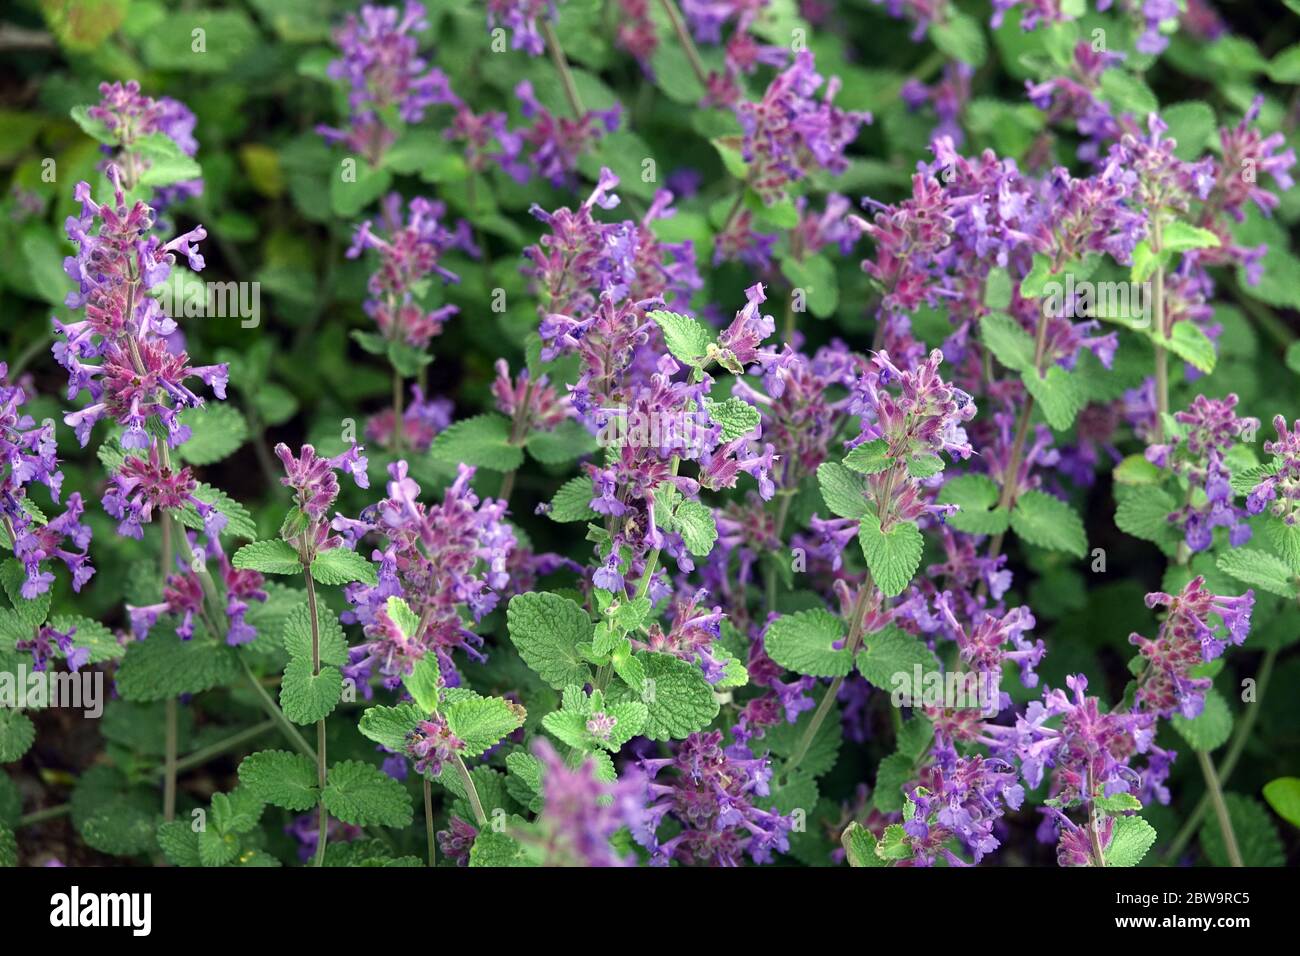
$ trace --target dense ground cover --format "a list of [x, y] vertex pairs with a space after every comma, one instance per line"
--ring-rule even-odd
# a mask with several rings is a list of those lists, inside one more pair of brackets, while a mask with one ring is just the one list
[[372, 6], [298, 0], [172, 6], [153, 0], [40, 0], [0, 15], [0, 167], [9, 185], [0, 203], [0, 547], [0, 864], [357, 865], [1282, 865], [1296, 856], [1300, 597], [1300, 263], [1293, 250], [1300, 7], [1198, 0], [885, 0], [499, 0]]

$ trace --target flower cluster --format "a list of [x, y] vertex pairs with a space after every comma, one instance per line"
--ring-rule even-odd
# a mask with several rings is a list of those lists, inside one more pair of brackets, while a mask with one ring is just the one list
[[[148, 152], [140, 148], [141, 141], [154, 134], [167, 137], [184, 156], [194, 157], [199, 146], [193, 134], [197, 117], [181, 102], [169, 97], [154, 98], [143, 95], [138, 80], [124, 82], [100, 83], [101, 102], [86, 109], [87, 116], [104, 124], [116, 143], [116, 148], [106, 145], [102, 149], [111, 156], [99, 167], [105, 172], [110, 164], [121, 169], [125, 187], [130, 191], [153, 166]], [[161, 210], [183, 199], [202, 195], [203, 179], [196, 178], [171, 184], [156, 191], [153, 200], [154, 210]]]
[[[215, 536], [210, 536], [204, 548], [199, 547], [192, 534], [189, 543], [193, 560], [178, 559], [178, 571], [166, 579], [161, 602], [143, 606], [126, 605], [135, 639], [144, 639], [163, 614], [178, 618], [175, 633], [184, 641], [193, 639], [196, 626], [201, 623], [213, 637], [223, 638], [230, 647], [246, 644], [256, 639], [257, 631], [245, 618], [252, 602], [267, 602], [263, 574], [253, 570], [233, 568]], [[209, 561], [216, 561], [218, 574], [214, 576], [206, 566]]]
[[390, 111], [406, 123], [420, 122], [429, 106], [455, 102], [446, 75], [438, 68], [430, 68], [420, 55], [417, 34], [428, 29], [424, 6], [416, 0], [406, 0], [404, 8], [363, 5], [359, 15], [350, 14], [334, 35], [343, 55], [329, 64], [329, 77], [347, 83], [350, 115], [344, 130], [323, 125], [316, 129], [329, 143], [341, 143], [366, 158], [372, 166], [378, 166], [388, 148], [396, 141], [396, 135], [384, 119]]

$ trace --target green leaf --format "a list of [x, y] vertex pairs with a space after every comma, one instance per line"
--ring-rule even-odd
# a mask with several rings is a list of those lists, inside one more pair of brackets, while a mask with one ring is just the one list
[[266, 574], [278, 574], [285, 575], [302, 573], [303, 568], [298, 553], [284, 541], [274, 539], [254, 542], [240, 548], [234, 556], [232, 563], [235, 568], [253, 570]]
[[1104, 851], [1105, 862], [1107, 867], [1133, 867], [1139, 864], [1156, 840], [1157, 834], [1154, 828], [1140, 816], [1122, 816], [1115, 818], [1110, 844]]
[[1177, 506], [1173, 498], [1160, 488], [1153, 486], [1138, 486], [1131, 489], [1119, 499], [1115, 517], [1116, 527], [1132, 536], [1157, 543], [1168, 542], [1173, 535], [1168, 519], [1169, 515], [1176, 510]]
[[1285, 562], [1270, 553], [1248, 548], [1237, 548], [1223, 552], [1216, 561], [1217, 568], [1241, 582], [1282, 597], [1294, 599], [1298, 593], [1295, 574]]
[[587, 684], [591, 678], [590, 669], [577, 652], [577, 645], [591, 640], [593, 627], [587, 613], [573, 601], [555, 594], [529, 592], [512, 598], [507, 608], [508, 631], [524, 662], [552, 687], [559, 689], [571, 684]]
[[1275, 83], [1290, 85], [1300, 84], [1300, 44], [1295, 44], [1286, 48], [1274, 56], [1268, 67], [1269, 78]]
[[35, 738], [35, 728], [30, 719], [18, 710], [0, 706], [0, 763], [9, 763], [19, 760], [30, 748]]
[[1112, 478], [1118, 483], [1128, 485], [1147, 485], [1159, 483], [1161, 476], [1160, 469], [1148, 460], [1143, 454], [1137, 453], [1125, 457], [1112, 471]]
[[880, 867], [885, 865], [883, 858], [877, 854], [877, 842], [875, 836], [867, 829], [854, 821], [849, 823], [841, 835], [841, 844], [845, 850], [846, 860], [851, 867]]
[[15, 558], [9, 558], [0, 565], [0, 582], [13, 607], [17, 625], [25, 636], [29, 636], [45, 622], [51, 606], [52, 596], [49, 590], [30, 600], [22, 597], [21, 589], [26, 577], [23, 564]]
[[1198, 326], [1189, 321], [1181, 321], [1174, 325], [1170, 336], [1166, 338], [1153, 333], [1153, 337], [1157, 342], [1200, 371], [1208, 374], [1214, 371], [1216, 363], [1216, 353], [1214, 344]]
[[549, 431], [536, 431], [525, 440], [525, 448], [536, 460], [545, 464], [563, 464], [593, 452], [598, 447], [596, 437], [578, 422], [573, 420], [566, 420]]
[[1011, 513], [1011, 527], [1020, 538], [1031, 544], [1052, 550], [1064, 551], [1081, 558], [1087, 553], [1087, 541], [1082, 521], [1070, 505], [1041, 491], [1029, 490], [1020, 495]]
[[929, 33], [930, 37], [940, 51], [957, 60], [974, 67], [980, 67], [987, 57], [987, 45], [979, 22], [973, 17], [950, 8], [947, 21], [931, 23]]
[[999, 313], [992, 313], [981, 318], [979, 322], [979, 333], [982, 342], [994, 355], [1003, 366], [1021, 372], [1034, 368], [1035, 344], [1032, 337], [1013, 317]]
[[1300, 777], [1282, 777], [1271, 781], [1263, 787], [1264, 798], [1276, 813], [1294, 826], [1300, 827]]
[[550, 519], [557, 522], [596, 521], [600, 517], [590, 506], [590, 502], [595, 496], [593, 480], [587, 476], [580, 476], [571, 479], [561, 486], [551, 500], [549, 509], [545, 512]]
[[514, 867], [527, 865], [522, 846], [517, 840], [505, 833], [499, 833], [489, 829], [480, 831], [470, 849], [469, 860], [469, 867]]
[[[251, 541], [257, 537], [257, 529], [251, 515], [243, 505], [226, 494], [205, 483], [199, 483], [193, 493], [194, 497], [207, 504], [213, 505], [219, 512], [227, 518], [227, 524], [221, 533], [223, 537], [233, 537]], [[192, 503], [188, 503], [183, 507], [172, 512], [181, 524], [192, 530], [200, 531], [204, 530], [204, 521]]]
[[721, 402], [716, 402], [706, 398], [704, 404], [706, 410], [713, 421], [722, 426], [722, 441], [727, 442], [733, 441], [750, 434], [758, 428], [762, 418], [758, 409], [739, 398], [733, 397]]
[[1176, 141], [1175, 156], [1187, 162], [1195, 161], [1203, 154], [1215, 131], [1215, 116], [1211, 107], [1202, 101], [1188, 101], [1165, 107], [1160, 113], [1169, 128], [1169, 137]]
[[949, 479], [942, 487], [937, 497], [937, 502], [943, 504], [956, 504], [960, 510], [947, 517], [946, 522], [955, 529], [969, 533], [989, 535], [1004, 532], [1009, 525], [1010, 517], [1008, 509], [996, 506], [1000, 495], [997, 485], [987, 476], [979, 474], [968, 474]]
[[510, 421], [500, 414], [490, 413], [457, 422], [439, 434], [430, 446], [429, 455], [435, 461], [455, 465], [461, 463], [503, 472], [515, 470], [523, 463], [523, 451], [510, 443]]
[[82, 105], [78, 105], [71, 108], [70, 115], [74, 122], [88, 135], [103, 144], [113, 146], [119, 145], [117, 135], [107, 127], [103, 121], [91, 118], [88, 113], [89, 107]]
[[706, 363], [705, 357], [713, 340], [710, 330], [693, 318], [682, 314], [664, 310], [656, 310], [648, 313], [648, 317], [659, 326], [663, 334], [665, 343], [673, 357], [687, 365], [701, 367]]
[[877, 585], [886, 596], [895, 596], [905, 589], [919, 567], [923, 548], [923, 539], [915, 523], [909, 521], [899, 522], [887, 531], [883, 530], [875, 515], [866, 515], [860, 522], [859, 541], [869, 569]]
[[[312, 658], [311, 616], [308, 604], [299, 604], [294, 607], [285, 621], [282, 641], [284, 648], [291, 658], [310, 663]], [[347, 663], [348, 655], [347, 641], [342, 628], [336, 616], [326, 608], [320, 607], [318, 611], [319, 650], [321, 663], [341, 667]]]
[[404, 702], [392, 707], [381, 705], [367, 708], [363, 714], [359, 723], [359, 730], [365, 736], [391, 751], [401, 752], [405, 749], [406, 737], [428, 714], [429, 710], [411, 702]]
[[1145, 116], [1159, 110], [1159, 102], [1148, 86], [1138, 77], [1120, 68], [1112, 68], [1104, 71], [1100, 78], [1101, 93], [1119, 112], [1130, 112], [1137, 116]]
[[183, 641], [171, 633], [160, 631], [148, 639], [129, 644], [117, 673], [117, 688], [124, 700], [146, 702], [198, 693], [215, 687], [233, 683], [239, 678], [241, 670], [235, 650], [210, 638], [196, 637], [189, 641]]
[[764, 635], [764, 648], [769, 656], [780, 665], [803, 675], [822, 677], [848, 676], [853, 666], [851, 652], [843, 646], [845, 637], [843, 624], [839, 618], [821, 609], [812, 609], [792, 614], [780, 616], [769, 623]]
[[192, 830], [190, 820], [174, 820], [158, 824], [157, 841], [167, 859], [172, 865], [182, 867], [199, 867], [203, 865], [199, 851], [199, 835]]
[[71, 816], [74, 827], [89, 846], [104, 853], [117, 856], [131, 856], [144, 853], [156, 845], [156, 823], [157, 808], [156, 791], [151, 788], [131, 786], [124, 775], [115, 768], [100, 765], [91, 767], [82, 774], [71, 797]]
[[311, 661], [294, 659], [286, 665], [279, 697], [281, 708], [288, 719], [300, 725], [311, 725], [331, 714], [341, 698], [342, 688], [342, 674], [336, 666], [322, 666], [318, 674], [313, 674]]
[[1093, 801], [1097, 809], [1109, 814], [1117, 814], [1127, 811], [1135, 811], [1143, 809], [1141, 801], [1131, 794], [1126, 792], [1121, 792], [1109, 797], [1103, 796], [1098, 797]]
[[1225, 743], [1231, 734], [1233, 723], [1232, 715], [1223, 696], [1216, 690], [1212, 688], [1206, 691], [1204, 708], [1201, 714], [1193, 719], [1189, 719], [1180, 714], [1175, 714], [1170, 721], [1174, 728], [1195, 751], [1212, 752]]
[[881, 437], [854, 447], [843, 459], [843, 465], [861, 474], [874, 474], [887, 470], [895, 463], [889, 454], [888, 441]]
[[669, 530], [680, 533], [688, 551], [695, 556], [702, 557], [709, 554], [718, 536], [715, 518], [712, 509], [700, 502], [686, 499], [675, 509]]
[[1013, 289], [1011, 279], [1007, 269], [1000, 267], [994, 267], [988, 271], [985, 283], [984, 304], [991, 310], [1003, 310], [1009, 307], [1012, 301], [1012, 293]]
[[[426, 654], [412, 666], [411, 672], [402, 678], [403, 686], [421, 709], [427, 714], [439, 710], [441, 677], [436, 654]], [[401, 599], [389, 598], [390, 602]]]
[[341, 585], [359, 581], [373, 586], [378, 582], [377, 573], [372, 563], [359, 554], [346, 548], [340, 547], [324, 551], [317, 554], [311, 565], [311, 575], [317, 582], [327, 585]]
[[443, 708], [450, 729], [465, 746], [464, 755], [470, 757], [477, 756], [496, 744], [523, 724], [526, 714], [523, 707], [501, 698], [493, 697], [476, 697], [446, 704]]
[[1165, 227], [1162, 238], [1162, 248], [1171, 252], [1180, 252], [1204, 248], [1214, 248], [1221, 245], [1219, 237], [1212, 231], [1175, 220]]
[[857, 653], [856, 662], [858, 670], [867, 681], [881, 690], [892, 693], [896, 686], [895, 675], [905, 675], [910, 683], [913, 679], [916, 665], [921, 665], [923, 678], [925, 674], [938, 669], [938, 663], [932, 651], [918, 638], [891, 625], [882, 630], [866, 636], [864, 648]]
[[[645, 684], [639, 700], [647, 707], [646, 724], [641, 734], [652, 740], [681, 739], [706, 727], [718, 713], [719, 703], [698, 667], [671, 655], [658, 653], [644, 653], [636, 655], [646, 671]], [[633, 691], [621, 688], [609, 694], [617, 704], [633, 698]]]
[[341, 761], [330, 768], [322, 799], [327, 811], [343, 822], [361, 826], [379, 825], [398, 828], [408, 826], [414, 818], [410, 797], [403, 785], [374, 767], [359, 761]]
[[131, 145], [131, 151], [141, 157], [143, 169], [138, 180], [139, 186], [162, 187], [185, 181], [197, 179], [202, 176], [202, 170], [197, 162], [182, 151], [175, 141], [162, 132], [155, 132], [139, 138]]
[[126, 652], [126, 647], [119, 643], [113, 632], [99, 622], [85, 617], [74, 615], [56, 615], [50, 620], [50, 624], [55, 630], [65, 633], [73, 632], [73, 643], [75, 647], [89, 649], [89, 663], [101, 663], [121, 658]]
[[181, 424], [192, 428], [191, 438], [177, 449], [178, 455], [189, 464], [199, 466], [209, 465], [224, 459], [239, 449], [248, 436], [247, 424], [242, 414], [228, 403], [208, 403], [201, 407], [183, 411], [180, 416]]
[[903, 811], [906, 799], [902, 789], [915, 779], [914, 762], [912, 758], [900, 752], [896, 752], [881, 760], [878, 766], [872, 796], [872, 804], [880, 813], [897, 813]]
[[[1244, 865], [1248, 867], [1280, 867], [1285, 865], [1283, 846], [1266, 808], [1256, 799], [1236, 793], [1226, 793], [1223, 798]], [[1207, 813], [1199, 835], [1200, 844], [1209, 862], [1218, 867], [1226, 867], [1230, 864], [1216, 813]]]
[[869, 513], [863, 480], [843, 465], [833, 462], [825, 462], [818, 467], [817, 475], [820, 491], [827, 508], [834, 514], [840, 517], [860, 519]]
[[1037, 402], [1050, 426], [1057, 431], [1064, 431], [1071, 427], [1077, 414], [1087, 403], [1087, 395], [1077, 376], [1056, 365], [1052, 365], [1043, 377], [1032, 369], [1023, 372], [1021, 377], [1027, 389]]

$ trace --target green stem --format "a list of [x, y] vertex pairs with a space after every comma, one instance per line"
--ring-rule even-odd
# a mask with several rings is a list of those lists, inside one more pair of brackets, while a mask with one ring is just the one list
[[1162, 228], [1158, 209], [1152, 220], [1151, 250], [1156, 259], [1152, 300], [1152, 319], [1159, 337], [1155, 346], [1155, 382], [1157, 413], [1154, 435], [1155, 443], [1164, 442], [1164, 419], [1169, 409], [1169, 386], [1168, 353], [1158, 342], [1167, 337], [1165, 309], [1165, 271], [1161, 261], [1162, 245]]
[[260, 704], [296, 749], [310, 760], [316, 763], [317, 757], [316, 752], [292, 723], [287, 719], [278, 705], [265, 689], [246, 661], [241, 658], [241, 665], [250, 684], [253, 688]]
[[38, 810], [20, 817], [15, 828], [20, 828], [52, 820], [68, 814], [71, 810], [71, 803], [65, 803]]
[[457, 773], [465, 789], [477, 823], [480, 829], [487, 826], [488, 820], [472, 777], [462, 758], [458, 754], [453, 755], [454, 763]]
[[[830, 711], [844, 681], [843, 675], [835, 677], [823, 697], [795, 751], [783, 771], [783, 778], [788, 780], [807, 754], [816, 735]], [[875, 588], [869, 571], [858, 593], [851, 614], [849, 633], [845, 646], [850, 658], [855, 654], [861, 639], [864, 619], [870, 596]]]
[[550, 20], [544, 17], [539, 20], [540, 30], [562, 84], [566, 98], [575, 117], [580, 119], [586, 114], [571, 70]]
[[[1276, 648], [1271, 648], [1265, 653], [1256, 681], [1256, 699], [1236, 727], [1226, 755], [1217, 768], [1217, 774], [1221, 785], [1226, 784], [1236, 766], [1256, 722], [1266, 689], [1271, 678], [1279, 653]], [[1195, 833], [1210, 805], [1210, 797], [1207, 791], [1201, 798], [1165, 853], [1165, 864], [1172, 864], [1176, 862]]]
[[[789, 489], [783, 489], [777, 511], [774, 536], [777, 542], [778, 552], [782, 545], [781, 537], [789, 512], [793, 498], [793, 491]], [[765, 570], [765, 600], [766, 608], [769, 613], [775, 611], [777, 580], [776, 560], [781, 560], [775, 557]]]
[[[321, 797], [318, 807], [318, 840], [314, 864], [317, 868], [323, 866], [327, 839], [328, 814], [323, 800], [327, 780], [326, 730], [324, 718], [317, 721], [317, 742], [316, 755], [318, 786]], [[313, 579], [309, 563], [304, 562], [303, 571], [308, 603], [311, 634], [313, 676], [319, 676], [321, 663], [320, 656], [320, 637], [319, 614]]]
[[687, 28], [681, 13], [674, 0], [660, 0], [660, 4], [668, 18], [679, 41], [682, 46], [692, 70], [700, 84], [707, 90], [708, 84], [708, 74], [700, 57], [699, 53]]
[[[179, 706], [176, 698], [169, 698], [165, 703], [164, 730], [164, 776], [163, 813], [165, 821], [170, 822], [175, 818], [178, 770], [177, 762]], [[162, 540], [161, 566], [163, 584], [172, 570], [172, 526], [170, 514], [164, 509], [161, 513], [160, 520]], [[170, 458], [165, 442], [159, 442], [162, 446], [164, 467], [170, 472]]]
[[436, 845], [433, 819], [432, 796], [431, 782], [426, 775], [423, 779], [423, 793], [428, 863], [428, 867], [434, 867], [436, 859]]
[[1196, 750], [1197, 756], [1220, 827], [1230, 865], [1239, 868], [1244, 866], [1240, 851], [1217, 774], [1207, 752], [1202, 750]]

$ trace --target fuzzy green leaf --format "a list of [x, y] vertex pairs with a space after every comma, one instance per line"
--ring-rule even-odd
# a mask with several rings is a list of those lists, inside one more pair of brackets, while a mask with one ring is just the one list
[[262, 802], [293, 811], [305, 811], [315, 806], [320, 801], [317, 786], [317, 769], [309, 759], [303, 755], [281, 750], [270, 750], [251, 754], [240, 763], [238, 774], [241, 785]]
[[235, 568], [253, 570], [266, 574], [275, 574], [288, 575], [302, 573], [302, 563], [297, 552], [284, 541], [275, 539], [254, 542], [239, 548], [231, 562]]
[[868, 566], [877, 585], [886, 596], [895, 596], [905, 589], [919, 567], [923, 548], [923, 539], [915, 523], [909, 521], [899, 522], [887, 531], [882, 530], [881, 525], [874, 515], [866, 515], [860, 523], [859, 541]]
[[317, 582], [327, 585], [343, 585], [358, 581], [372, 585], [377, 584], [377, 573], [372, 563], [356, 552], [341, 547], [327, 550], [317, 554], [311, 565], [311, 575]]
[[1063, 551], [1082, 558], [1086, 553], [1087, 547], [1086, 535], [1081, 519], [1070, 505], [1052, 496], [1037, 490], [1029, 490], [1020, 495], [1011, 513], [1011, 527], [1020, 538], [1031, 544], [1052, 550]]
[[590, 669], [578, 654], [577, 645], [591, 640], [593, 627], [586, 611], [569, 599], [550, 593], [530, 592], [512, 597], [507, 609], [507, 623], [510, 636], [524, 662], [552, 687], [562, 688], [570, 684], [586, 684], [591, 678]]
[[490, 413], [457, 422], [439, 434], [430, 446], [429, 455], [435, 461], [453, 465], [461, 463], [503, 472], [516, 469], [523, 463], [523, 451], [510, 443], [510, 421], [500, 414]]
[[768, 655], [780, 665], [803, 675], [822, 677], [846, 676], [851, 670], [853, 664], [850, 652], [843, 645], [845, 636], [843, 624], [839, 618], [821, 609], [812, 609], [779, 617], [769, 623], [764, 636], [764, 647]]
[[375, 825], [404, 828], [412, 822], [413, 814], [410, 797], [404, 786], [375, 767], [358, 761], [341, 761], [330, 768], [322, 799], [328, 812], [344, 822], [360, 826]]

